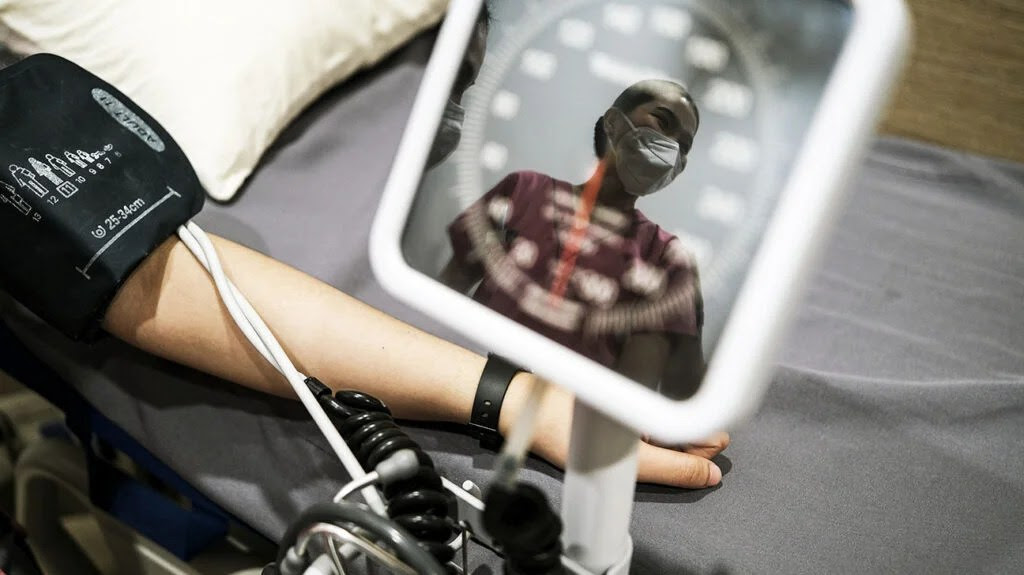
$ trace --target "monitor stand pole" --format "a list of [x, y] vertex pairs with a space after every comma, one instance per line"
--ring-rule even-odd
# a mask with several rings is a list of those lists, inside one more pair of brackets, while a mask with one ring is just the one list
[[634, 498], [637, 468], [638, 434], [577, 400], [574, 409], [569, 452], [563, 491], [562, 518], [564, 524], [563, 541], [565, 551], [568, 556], [593, 573], [609, 575], [628, 575], [633, 548], [629, 530]]

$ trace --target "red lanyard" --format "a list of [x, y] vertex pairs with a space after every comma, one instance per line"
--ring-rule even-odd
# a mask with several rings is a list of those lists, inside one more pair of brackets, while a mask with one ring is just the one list
[[590, 219], [603, 179], [605, 171], [605, 164], [603, 160], [598, 163], [594, 174], [584, 186], [579, 207], [573, 220], [573, 226], [560, 259], [550, 293], [553, 301], [560, 301], [564, 296], [589, 226]]

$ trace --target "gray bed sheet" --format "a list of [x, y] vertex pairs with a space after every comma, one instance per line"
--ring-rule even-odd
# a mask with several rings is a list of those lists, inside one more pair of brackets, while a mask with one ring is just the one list
[[[635, 573], [1024, 573], [1024, 261], [1024, 168], [900, 140], [880, 140], [873, 146], [786, 346], [764, 405], [752, 419], [733, 431], [733, 444], [719, 460], [726, 474], [719, 488], [692, 492], [641, 485], [632, 524]], [[300, 509], [329, 497], [346, 476], [297, 403], [263, 396], [145, 355], [113, 340], [89, 347], [70, 344], [29, 318], [12, 318], [21, 337], [79, 388], [91, 402], [211, 498], [267, 536], [277, 537]], [[460, 339], [388, 297], [373, 279], [366, 256], [370, 222], [421, 75], [429, 40], [415, 42], [385, 64], [325, 96], [284, 134], [238, 200], [230, 206], [209, 205], [198, 219], [205, 228], [270, 254], [396, 316], [449, 339]], [[449, 478], [484, 482], [494, 458], [462, 434], [428, 429], [412, 430]], [[559, 501], [560, 472], [542, 462], [532, 461], [525, 475]], [[493, 557], [476, 553], [477, 573], [501, 572]]]

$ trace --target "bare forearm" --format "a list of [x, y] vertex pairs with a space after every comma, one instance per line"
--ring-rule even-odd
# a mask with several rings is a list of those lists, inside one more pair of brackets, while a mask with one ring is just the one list
[[473, 273], [454, 258], [452, 258], [441, 271], [440, 280], [447, 286], [463, 294], [467, 293], [481, 278], [478, 274]]
[[[480, 356], [406, 325], [305, 274], [238, 244], [212, 237], [226, 271], [266, 321], [301, 371], [315, 376], [334, 388], [356, 388], [377, 396], [389, 404], [398, 417], [463, 422], [469, 418], [474, 392], [484, 361]], [[173, 238], [160, 247], [126, 282], [109, 308], [104, 325], [111, 334], [148, 352], [252, 388], [284, 396], [293, 395], [286, 381], [249, 345], [221, 302], [210, 278], [182, 243]]]
[[626, 341], [616, 364], [616, 371], [651, 388], [656, 387], [660, 381], [666, 363], [670, 355], [670, 342], [665, 335], [658, 333], [641, 333], [630, 336]]
[[673, 399], [685, 399], [693, 396], [697, 391], [704, 377], [706, 370], [706, 364], [704, 359], [701, 338], [697, 336], [684, 336], [679, 338], [674, 346], [665, 375], [666, 391]]
[[[333, 388], [359, 389], [386, 401], [399, 418], [468, 423], [478, 380], [486, 360], [478, 355], [408, 326], [298, 271], [240, 245], [213, 237], [226, 271], [266, 321], [301, 371], [314, 375]], [[185, 247], [174, 238], [166, 242], [127, 280], [110, 307], [103, 325], [112, 335], [151, 353], [254, 389], [291, 397], [293, 391], [279, 374], [250, 346], [221, 303], [211, 279]], [[709, 452], [693, 455], [647, 445], [641, 447], [639, 480], [694, 487], [716, 484], [722, 474], [706, 459], [727, 445], [727, 440], [711, 447]], [[533, 448], [537, 454], [564, 466], [571, 420], [572, 396], [563, 390], [550, 390], [541, 411]], [[506, 435], [524, 404], [533, 376], [521, 372], [510, 385], [500, 414], [499, 429]]]

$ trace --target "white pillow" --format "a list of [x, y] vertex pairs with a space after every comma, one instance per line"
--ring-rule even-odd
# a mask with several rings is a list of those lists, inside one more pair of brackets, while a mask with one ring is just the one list
[[73, 61], [118, 87], [156, 118], [184, 149], [211, 197], [229, 201], [251, 172], [266, 149], [285, 126], [321, 93], [361, 68], [373, 64], [420, 31], [438, 22], [447, 5], [445, 0], [0, 0], [0, 40], [19, 53], [52, 52]]

